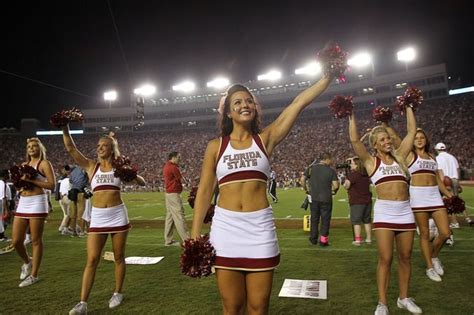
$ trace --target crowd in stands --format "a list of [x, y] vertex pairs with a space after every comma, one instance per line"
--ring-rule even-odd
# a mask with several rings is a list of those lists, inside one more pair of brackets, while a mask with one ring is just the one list
[[[181, 169], [185, 180], [184, 184], [187, 189], [198, 183], [202, 161], [207, 142], [212, 138], [219, 137], [214, 125], [208, 129], [173, 132], [121, 133], [116, 134], [122, 154], [130, 157], [133, 163], [139, 166], [139, 173], [147, 180], [147, 190], [162, 190], [162, 168], [167, 159], [167, 154], [174, 150], [181, 153]], [[272, 168], [276, 171], [279, 187], [296, 185], [304, 169], [323, 152], [331, 153], [335, 163], [342, 163], [353, 154], [349, 140], [347, 119], [340, 120], [330, 117], [329, 111], [319, 111], [315, 117], [309, 110], [307, 115], [303, 114], [285, 141], [277, 147], [272, 157]], [[474, 150], [471, 142], [474, 131], [474, 95], [465, 95], [428, 101], [420, 107], [416, 114], [419, 127], [424, 129], [430, 137], [432, 146], [438, 142], [445, 143], [449, 152], [457, 158], [462, 169], [470, 170], [474, 169]], [[24, 160], [25, 139], [18, 135], [0, 135], [0, 169], [5, 169]], [[40, 137], [47, 149], [48, 157], [57, 173], [64, 165], [73, 163], [65, 150], [60, 136]], [[87, 157], [96, 157], [95, 148], [98, 138], [96, 134], [73, 136], [78, 147]], [[360, 133], [376, 124], [371, 115], [371, 110], [356, 111]], [[391, 125], [403, 136], [406, 131], [406, 120], [395, 112]], [[265, 103], [263, 109], [265, 116]]]

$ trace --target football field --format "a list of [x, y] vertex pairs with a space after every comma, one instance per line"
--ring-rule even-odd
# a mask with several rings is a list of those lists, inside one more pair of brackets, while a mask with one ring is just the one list
[[[375, 274], [377, 259], [376, 243], [356, 247], [352, 245], [352, 233], [348, 218], [347, 194], [342, 189], [335, 198], [330, 240], [331, 246], [324, 248], [310, 244], [308, 240], [309, 232], [303, 231], [303, 215], [309, 214], [300, 207], [305, 195], [300, 189], [278, 190], [279, 203], [273, 205], [281, 253], [281, 263], [275, 274], [270, 305], [270, 314], [373, 314], [377, 301]], [[221, 314], [220, 300], [214, 276], [201, 279], [193, 279], [182, 275], [179, 267], [180, 247], [165, 247], [163, 238], [164, 198], [163, 193], [129, 193], [123, 195], [128, 208], [133, 227], [129, 234], [126, 256], [165, 256], [160, 263], [152, 265], [128, 265], [124, 289], [125, 300], [122, 305], [113, 311], [108, 309], [108, 301], [114, 289], [114, 263], [102, 260], [98, 268], [95, 282], [89, 301], [89, 314]], [[63, 214], [55, 202], [54, 211], [46, 224], [44, 238], [45, 250], [38, 283], [26, 288], [18, 288], [21, 262], [15, 252], [0, 255], [0, 289], [3, 294], [0, 300], [0, 314], [66, 314], [79, 300], [82, 273], [86, 258], [86, 239], [61, 236], [58, 232], [59, 219]], [[436, 283], [427, 278], [416, 236], [412, 260], [412, 274], [410, 294], [426, 314], [474, 314], [474, 296], [472, 286], [474, 282], [473, 262], [474, 252], [474, 227], [468, 227], [460, 217], [461, 228], [454, 230], [455, 242], [453, 247], [444, 246], [440, 256], [446, 271], [442, 282]], [[328, 281], [328, 300], [286, 298], [279, 298], [278, 294], [285, 278]], [[388, 293], [390, 314], [409, 314], [396, 308], [396, 300], [398, 295], [395, 257], [392, 269], [392, 277]], [[474, 188], [465, 188], [462, 197], [466, 202], [470, 214], [474, 216]], [[193, 211], [186, 204], [186, 217], [191, 220]], [[111, 252], [111, 245], [108, 241], [105, 250]], [[183, 193], [183, 200], [187, 199], [187, 193]]]

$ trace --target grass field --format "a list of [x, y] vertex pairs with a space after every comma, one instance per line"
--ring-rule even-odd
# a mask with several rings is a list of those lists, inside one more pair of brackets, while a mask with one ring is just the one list
[[[327, 248], [309, 245], [307, 232], [302, 231], [302, 216], [307, 213], [299, 207], [304, 197], [303, 191], [296, 189], [277, 191], [280, 202], [274, 205], [274, 211], [277, 222], [281, 253], [281, 264], [275, 273], [270, 310], [270, 314], [373, 314], [377, 300], [375, 273], [377, 257], [376, 244], [355, 247], [351, 245], [352, 233], [347, 218], [347, 205], [345, 192], [341, 190], [335, 198], [333, 217], [333, 226], [331, 230], [331, 246]], [[108, 310], [108, 301], [114, 288], [113, 263], [103, 260], [99, 266], [94, 287], [89, 300], [89, 314], [218, 314], [222, 312], [214, 275], [204, 279], [193, 279], [183, 276], [179, 269], [180, 248], [176, 247], [164, 247], [163, 231], [164, 205], [163, 195], [159, 193], [135, 193], [123, 195], [134, 227], [128, 237], [127, 256], [165, 256], [159, 264], [144, 266], [128, 265], [124, 289], [125, 302], [114, 311]], [[21, 261], [14, 252], [0, 256], [0, 290], [3, 294], [0, 300], [0, 314], [65, 314], [78, 302], [82, 273], [86, 256], [85, 239], [73, 238], [59, 235], [57, 228], [61, 210], [56, 206], [46, 225], [45, 236], [45, 253], [40, 272], [41, 281], [30, 287], [18, 288]], [[436, 283], [426, 278], [417, 240], [415, 240], [412, 264], [411, 296], [415, 297], [425, 314], [474, 314], [473, 270], [474, 244], [474, 228], [464, 225], [455, 232], [455, 246], [444, 248], [440, 256], [447, 271], [442, 283]], [[328, 300], [279, 298], [278, 294], [285, 278], [300, 279], [319, 279], [328, 281]], [[409, 314], [396, 308], [397, 288], [395, 259], [392, 269], [392, 278], [389, 290], [389, 307], [392, 314]], [[465, 188], [463, 195], [471, 215], [474, 214], [474, 188]], [[191, 210], [186, 205], [186, 216], [191, 219]], [[108, 243], [105, 250], [110, 251], [112, 246]]]

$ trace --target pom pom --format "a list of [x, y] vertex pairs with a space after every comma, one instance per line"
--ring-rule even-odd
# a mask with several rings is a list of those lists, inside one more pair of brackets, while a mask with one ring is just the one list
[[373, 118], [378, 122], [383, 122], [387, 123], [392, 119], [393, 115], [393, 114], [392, 110], [388, 107], [380, 106], [380, 105], [375, 108], [374, 109], [372, 113]]
[[339, 118], [343, 118], [348, 116], [352, 114], [353, 109], [353, 105], [352, 96], [345, 97], [343, 96], [337, 95], [339, 96], [335, 96], [329, 105], [329, 109], [334, 113], [334, 117]]
[[401, 111], [402, 116], [406, 109], [406, 107], [411, 107], [415, 112], [419, 105], [421, 105], [423, 101], [423, 97], [422, 92], [421, 90], [415, 87], [409, 87], [404, 93], [403, 95], [398, 97], [396, 103], [395, 101], [395, 106], [400, 113]]
[[50, 117], [50, 124], [58, 128], [59, 128], [66, 125], [71, 122], [79, 122], [84, 120], [84, 115], [80, 110], [76, 108], [73, 108], [69, 110], [64, 110], [56, 113]]
[[22, 178], [25, 174], [27, 179], [31, 179], [35, 178], [38, 174], [37, 170], [29, 165], [27, 164], [23, 164], [19, 166], [17, 165], [12, 166], [9, 171], [10, 171], [10, 176], [13, 183], [15, 187], [19, 190], [29, 190], [33, 189], [34, 185], [30, 182], [24, 181]]
[[133, 165], [131, 165], [131, 162], [129, 158], [125, 156], [119, 156], [121, 157], [117, 157], [112, 161], [112, 165], [114, 169], [114, 176], [119, 178], [124, 181], [127, 182], [133, 181], [137, 176], [138, 171], [138, 167]]
[[193, 186], [191, 190], [188, 197], [188, 203], [190, 206], [190, 207], [194, 209], [194, 205], [197, 193], [198, 188], [197, 186]]
[[448, 214], [456, 214], [461, 213], [466, 209], [464, 200], [457, 196], [454, 196], [450, 198], [443, 198], [444, 203], [447, 209]]
[[342, 82], [346, 81], [345, 80], [344, 72], [347, 68], [347, 52], [343, 51], [337, 43], [329, 42], [323, 49], [317, 53], [317, 59], [319, 59], [323, 67], [324, 74], [327, 76], [334, 76], [338, 78]]
[[187, 239], [182, 243], [183, 252], [180, 259], [180, 264], [182, 273], [190, 277], [196, 278], [197, 277], [204, 277], [208, 276], [212, 273], [212, 269], [215, 259], [215, 251], [209, 240], [209, 235], [207, 234], [196, 239]]
[[212, 219], [214, 215], [215, 205], [213, 204], [211, 204], [206, 213], [206, 215], [203, 222], [207, 224], [212, 222]]

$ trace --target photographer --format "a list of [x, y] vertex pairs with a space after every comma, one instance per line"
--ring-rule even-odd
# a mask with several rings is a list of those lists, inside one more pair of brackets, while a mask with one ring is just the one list
[[[84, 170], [80, 167], [76, 165], [71, 166], [67, 165], [64, 168], [69, 177], [71, 188], [68, 193], [68, 199], [71, 201], [70, 206], [70, 220], [69, 227], [66, 233], [73, 236], [86, 237], [85, 222], [82, 218], [85, 208], [85, 190], [88, 183], [88, 177]], [[75, 226], [79, 223], [79, 229]]]
[[[306, 183], [306, 180], [309, 180], [311, 189], [310, 193], [311, 197], [311, 214], [310, 241], [314, 246], [318, 243], [318, 235], [320, 246], [329, 246], [329, 231], [332, 212], [332, 195], [335, 195], [339, 188], [339, 184], [336, 173], [330, 166], [332, 163], [332, 156], [328, 153], [322, 153], [318, 163], [314, 164], [306, 170], [301, 180], [304, 191], [308, 191]], [[320, 237], [319, 234], [319, 222], [321, 219], [321, 224]]]
[[361, 233], [361, 226], [363, 223], [366, 233], [366, 243], [371, 245], [371, 221], [372, 199], [372, 195], [369, 188], [370, 184], [370, 180], [367, 174], [367, 171], [358, 157], [353, 157], [347, 160], [347, 162], [350, 167], [350, 171], [343, 185], [348, 192], [350, 209], [350, 215], [352, 226], [353, 224], [354, 238], [353, 245], [359, 246], [363, 243]]

